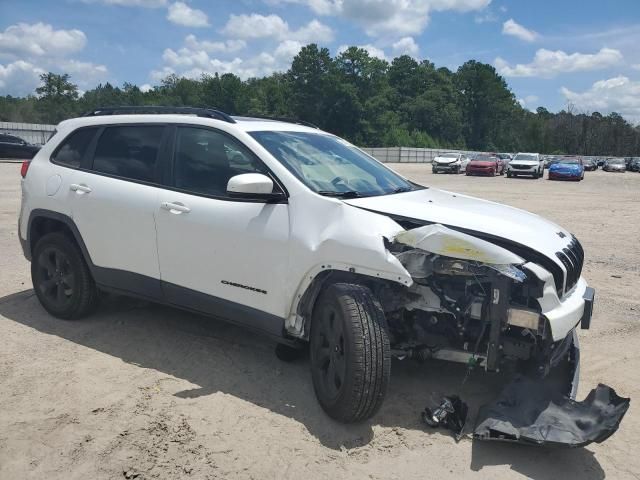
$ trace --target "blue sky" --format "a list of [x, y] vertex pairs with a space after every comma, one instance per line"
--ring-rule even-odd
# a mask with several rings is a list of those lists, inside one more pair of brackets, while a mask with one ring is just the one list
[[83, 90], [107, 81], [120, 85], [126, 81], [149, 88], [170, 72], [198, 78], [202, 73], [233, 72], [244, 78], [285, 70], [301, 46], [313, 42], [329, 47], [333, 55], [346, 45], [360, 45], [374, 55], [389, 59], [404, 53], [453, 69], [471, 58], [494, 65], [526, 108], [544, 106], [554, 112], [571, 104], [576, 111], [618, 111], [633, 122], [640, 122], [640, 0], [555, 0], [233, 0], [0, 0], [0, 94], [20, 95], [30, 94], [38, 83], [38, 74], [45, 71], [68, 72]]

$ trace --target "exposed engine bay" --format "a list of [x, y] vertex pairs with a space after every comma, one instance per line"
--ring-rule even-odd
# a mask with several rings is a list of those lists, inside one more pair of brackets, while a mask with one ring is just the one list
[[393, 253], [412, 276], [414, 283], [410, 288], [385, 288], [378, 293], [387, 318], [393, 352], [396, 356], [422, 359], [435, 358], [484, 366], [487, 371], [498, 371], [510, 364], [519, 364], [519, 371], [547, 373], [555, 356], [561, 353], [563, 342], [554, 343], [536, 298], [542, 297], [542, 285], [540, 280], [523, 266], [524, 260], [500, 247], [440, 225], [431, 225], [400, 233], [386, 248]]

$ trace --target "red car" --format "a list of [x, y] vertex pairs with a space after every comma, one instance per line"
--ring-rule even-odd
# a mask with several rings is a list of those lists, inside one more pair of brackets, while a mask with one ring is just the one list
[[505, 170], [505, 165], [504, 161], [494, 154], [481, 154], [476, 155], [468, 164], [466, 170], [466, 175], [488, 175], [490, 176], [503, 175]]

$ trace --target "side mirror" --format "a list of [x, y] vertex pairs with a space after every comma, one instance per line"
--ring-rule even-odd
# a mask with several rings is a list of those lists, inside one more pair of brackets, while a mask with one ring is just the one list
[[274, 183], [268, 176], [258, 173], [247, 173], [237, 175], [231, 178], [228, 182], [227, 187], [227, 191], [232, 197], [239, 198], [243, 198], [256, 200], [275, 201], [284, 199], [285, 195], [281, 192], [273, 192]]

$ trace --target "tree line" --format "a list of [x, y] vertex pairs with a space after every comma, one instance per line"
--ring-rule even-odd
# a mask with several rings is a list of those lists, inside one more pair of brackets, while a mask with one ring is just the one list
[[390, 62], [371, 56], [364, 49], [352, 47], [332, 58], [328, 49], [311, 44], [304, 47], [294, 59], [288, 71], [243, 81], [232, 73], [204, 75], [198, 80], [169, 75], [157, 86], [143, 93], [137, 85], [126, 83], [120, 88], [107, 82], [81, 94], [68, 74], [49, 73], [41, 75], [42, 85], [26, 98], [0, 97], [0, 121], [36, 123], [55, 123], [99, 107], [129, 105], [206, 106], [237, 115], [260, 115], [295, 118], [307, 121], [362, 146], [397, 146], [462, 149], [488, 151], [534, 151], [542, 153], [629, 156], [640, 155], [640, 127], [630, 124], [620, 114], [579, 113], [570, 108], [553, 114], [541, 106], [535, 113], [522, 108], [505, 81], [491, 65], [470, 60], [454, 71], [437, 67], [427, 60], [418, 61], [406, 55], [395, 58]]

